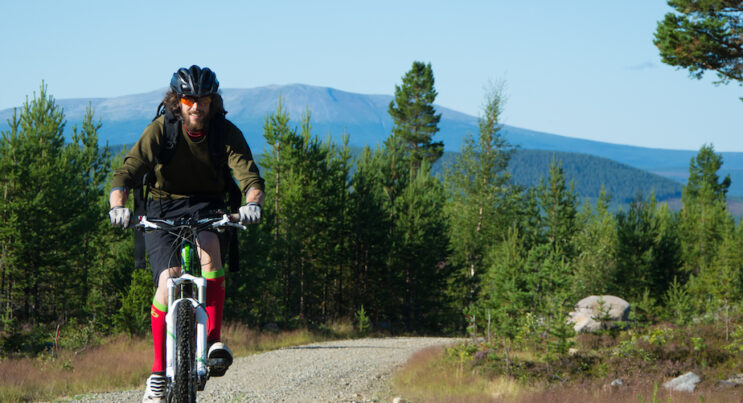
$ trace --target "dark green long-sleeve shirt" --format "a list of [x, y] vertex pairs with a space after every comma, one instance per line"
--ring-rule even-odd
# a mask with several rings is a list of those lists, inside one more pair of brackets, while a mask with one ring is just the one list
[[[164, 142], [164, 116], [161, 116], [146, 127], [140, 139], [127, 154], [121, 167], [115, 171], [112, 186], [130, 189], [141, 183], [143, 175], [154, 170], [155, 180], [150, 192], [152, 198], [158, 200], [174, 199], [194, 195], [223, 195], [225, 191], [224, 174], [216, 170], [210, 159], [208, 144], [208, 133], [200, 142], [195, 142], [186, 134], [181, 125], [180, 137], [173, 156], [167, 165], [156, 164], [155, 160]], [[244, 195], [252, 187], [264, 191], [264, 182], [254, 161], [249, 147], [240, 130], [227, 120], [224, 126], [227, 162]]]

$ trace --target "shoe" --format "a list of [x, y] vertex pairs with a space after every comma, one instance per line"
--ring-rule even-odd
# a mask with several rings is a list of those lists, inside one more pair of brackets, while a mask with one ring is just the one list
[[233, 361], [233, 357], [230, 349], [222, 342], [214, 342], [208, 347], [207, 361], [207, 365], [209, 369], [209, 376], [218, 377], [223, 376]]
[[166, 394], [167, 380], [166, 375], [154, 373], [149, 376], [146, 382], [146, 390], [141, 403], [166, 403]]

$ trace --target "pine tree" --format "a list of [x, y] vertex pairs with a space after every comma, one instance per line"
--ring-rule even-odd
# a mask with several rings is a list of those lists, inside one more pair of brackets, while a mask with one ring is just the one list
[[435, 329], [440, 328], [442, 317], [446, 315], [445, 280], [448, 276], [446, 261], [448, 250], [447, 224], [444, 214], [445, 195], [441, 181], [430, 175], [430, 167], [424, 161], [418, 173], [397, 199], [394, 204], [393, 253], [389, 266], [402, 272], [402, 318], [409, 330], [422, 328], [427, 329]]
[[[81, 131], [74, 125], [72, 133], [72, 142], [65, 147], [66, 157], [76, 173], [77, 187], [82, 190], [68, 199], [67, 209], [71, 223], [70, 231], [81, 236], [81, 243], [72, 246], [77, 258], [74, 264], [79, 268], [74, 272], [71, 288], [79, 290], [79, 304], [86, 307], [87, 314], [96, 314], [95, 309], [92, 305], [91, 294], [107, 295], [113, 309], [118, 305], [114, 301], [118, 294], [111, 289], [111, 283], [103, 280], [114, 272], [112, 266], [95, 268], [100, 256], [108, 254], [112, 245], [99, 242], [111, 230], [108, 220], [103, 219], [108, 211], [107, 194], [103, 190], [109, 176], [112, 171], [110, 150], [107, 146], [99, 147], [97, 134], [102, 125], [101, 121], [95, 121], [93, 108], [89, 105], [81, 125]], [[98, 312], [101, 319], [107, 317], [107, 312]], [[96, 288], [107, 288], [107, 290], [96, 290]], [[74, 187], [69, 182], [68, 187]], [[69, 301], [74, 303], [75, 299]]]
[[[688, 182], [685, 191], [685, 196], [690, 200], [705, 197], [715, 201], [725, 201], [727, 192], [731, 184], [731, 180], [729, 174], [721, 181], [718, 172], [723, 164], [722, 156], [714, 152], [714, 148], [712, 144], [702, 146], [696, 156], [690, 161]], [[709, 189], [704, 189], [704, 186], [709, 186]]]
[[572, 240], [577, 231], [577, 202], [573, 184], [568, 185], [561, 163], [553, 159], [549, 172], [549, 180], [541, 182], [538, 188], [539, 205], [543, 215], [544, 233], [546, 237], [546, 241], [550, 246], [552, 251], [557, 253], [569, 260], [574, 257], [574, 251]]
[[[110, 174], [115, 167], [121, 166], [126, 150], [122, 149], [116, 156], [109, 161], [107, 169], [109, 173], [103, 186], [104, 192], [100, 193], [92, 208], [98, 211], [94, 216], [97, 220], [90, 231], [88, 247], [90, 256], [87, 274], [88, 289], [86, 301], [86, 311], [101, 330], [106, 330], [113, 325], [110, 321], [120, 310], [124, 298], [131, 286], [133, 280], [134, 262], [133, 238], [131, 231], [113, 228], [107, 218], [107, 212], [109, 208], [109, 195], [113, 178]], [[152, 296], [152, 289], [150, 295], [137, 303], [146, 304], [145, 311], [148, 312]], [[151, 274], [148, 278], [150, 288], [154, 287]], [[131, 209], [133, 202], [130, 198], [128, 202]]]
[[666, 206], [658, 210], [654, 196], [646, 198], [640, 194], [631, 201], [628, 212], [620, 211], [616, 214], [617, 226], [617, 270], [614, 282], [616, 294], [628, 300], [640, 300], [645, 289], [650, 290], [650, 295], [657, 298], [664, 295], [672, 280], [678, 275], [679, 257], [679, 245], [670, 213]]
[[604, 295], [611, 289], [617, 265], [615, 253], [615, 248], [617, 235], [616, 230], [616, 223], [613, 215], [608, 211], [610, 199], [603, 187], [597, 203], [595, 212], [587, 202], [579, 215], [579, 231], [576, 235], [575, 240], [576, 253], [574, 277], [572, 281], [572, 300], [576, 301], [590, 295]]
[[92, 108], [88, 108], [80, 131], [73, 129], [72, 142], [66, 145], [63, 134], [65, 123], [62, 109], [47, 92], [47, 87], [42, 83], [39, 94], [26, 101], [20, 113], [16, 110], [10, 122], [10, 130], [3, 133], [0, 143], [0, 178], [3, 194], [0, 204], [0, 244], [2, 248], [1, 271], [3, 304], [9, 315], [25, 320], [55, 320], [61, 317], [80, 316], [86, 313], [88, 298], [92, 283], [89, 276], [97, 251], [92, 245], [98, 223], [103, 213], [96, 203], [102, 194], [103, 183], [110, 170], [108, 149], [99, 150], [97, 136], [100, 123], [94, 120]]
[[[573, 276], [573, 261], [575, 257], [574, 238], [579, 231], [577, 218], [576, 199], [573, 185], [568, 186], [561, 164], [553, 159], [549, 172], [549, 179], [541, 181], [539, 186], [528, 197], [526, 219], [520, 224], [526, 229], [525, 236], [529, 247], [526, 259], [526, 272], [531, 301], [531, 310], [544, 314], [548, 308], [548, 301], [556, 299], [563, 300], [569, 297], [570, 281]], [[536, 214], [536, 217], [530, 217], [531, 214]]]
[[[66, 299], [74, 274], [70, 250], [80, 238], [69, 231], [71, 224], [68, 201], [83, 189], [75, 187], [74, 174], [64, 154], [64, 113], [47, 92], [46, 86], [42, 84], [38, 97], [26, 101], [19, 116], [14, 114], [9, 132], [4, 132], [0, 150], [2, 161], [0, 172], [4, 189], [0, 228], [0, 242], [3, 248], [3, 263], [6, 280], [6, 305], [23, 319], [56, 317], [60, 310], [64, 311], [72, 306], [67, 304]], [[78, 300], [72, 300], [71, 304], [80, 305]]]
[[349, 285], [353, 307], [364, 306], [372, 322], [388, 322], [393, 319], [400, 303], [401, 286], [401, 273], [388, 265], [392, 250], [392, 233], [393, 223], [391, 218], [388, 194], [385, 191], [385, 180], [383, 176], [384, 152], [379, 148], [373, 151], [369, 147], [365, 147], [360, 156], [356, 159], [354, 171], [351, 182], [350, 207], [349, 218], [352, 225], [351, 247], [352, 255], [351, 263], [354, 282]]
[[739, 224], [735, 226], [731, 225], [726, 227], [714, 258], [708, 270], [691, 282], [691, 290], [696, 293], [703, 293], [707, 300], [713, 302], [714, 307], [721, 307], [727, 304], [733, 304], [742, 300], [743, 290], [743, 240], [741, 231], [743, 227]]
[[482, 278], [485, 268], [485, 255], [492, 246], [504, 239], [507, 229], [515, 217], [518, 190], [511, 182], [507, 167], [514, 149], [507, 141], [501, 132], [502, 127], [499, 120], [504, 100], [504, 95], [501, 89], [493, 89], [486, 97], [486, 104], [482, 116], [479, 120], [479, 133], [476, 139], [469, 135], [465, 138], [462, 150], [453, 163], [445, 168], [445, 183], [451, 199], [447, 205], [451, 232], [450, 236], [451, 262], [457, 268], [453, 278], [454, 287], [450, 290], [460, 309], [472, 304], [479, 296]]
[[527, 262], [528, 250], [518, 229], [514, 226], [507, 231], [506, 238], [501, 242], [492, 246], [489, 251], [488, 260], [489, 264], [488, 269], [484, 276], [481, 297], [477, 304], [475, 313], [477, 317], [484, 318], [488, 311], [492, 314], [493, 326], [497, 334], [513, 340], [519, 327], [519, 320], [525, 312], [533, 311], [534, 305], [533, 293], [536, 282], [534, 278], [535, 273]]
[[433, 104], [437, 95], [434, 85], [434, 78], [431, 64], [415, 61], [412, 66], [411, 70], [406, 73], [400, 86], [395, 86], [394, 100], [389, 104], [389, 113], [394, 122], [393, 137], [403, 147], [407, 150], [412, 168], [412, 172], [414, 176], [424, 160], [432, 163], [439, 159], [443, 153], [443, 142], [433, 142], [433, 137], [439, 130], [438, 125], [442, 114], [437, 114]]
[[270, 256], [268, 260], [278, 276], [277, 282], [271, 281], [283, 301], [279, 315], [300, 320], [323, 321], [336, 316], [342, 312], [350, 312], [344, 301], [344, 284], [347, 280], [349, 224], [347, 208], [349, 190], [350, 152], [346, 141], [341, 148], [331, 142], [320, 142], [312, 133], [310, 111], [301, 118], [299, 130], [290, 127], [290, 119], [280, 102], [277, 112], [267, 118], [264, 134], [270, 148], [261, 163], [266, 169], [268, 201], [265, 224], [271, 227], [271, 237], [263, 242], [269, 244]]
[[674, 12], [666, 14], [664, 20], [658, 23], [653, 42], [659, 49], [663, 62], [670, 65], [687, 69], [692, 77], [700, 79], [706, 71], [714, 71], [718, 77], [717, 83], [727, 83], [731, 81], [743, 82], [743, 72], [740, 68], [740, 61], [743, 56], [743, 45], [740, 38], [743, 33], [743, 21], [741, 15], [743, 3], [733, 0], [668, 0], [668, 5], [674, 8]]
[[712, 145], [705, 145], [700, 150], [696, 157], [690, 161], [688, 184], [684, 187], [682, 194], [682, 208], [679, 219], [679, 230], [683, 252], [684, 270], [691, 275], [697, 275], [709, 268], [716, 254], [717, 245], [721, 242], [723, 232], [728, 231], [732, 221], [726, 207], [726, 194], [730, 184], [729, 176], [720, 181], [717, 171], [722, 167], [722, 156], [715, 154]]

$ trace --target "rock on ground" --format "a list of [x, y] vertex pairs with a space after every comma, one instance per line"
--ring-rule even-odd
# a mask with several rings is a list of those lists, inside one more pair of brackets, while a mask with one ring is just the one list
[[685, 374], [666, 382], [663, 386], [667, 389], [672, 391], [676, 391], [693, 392], [698, 384], [701, 380], [698, 375], [692, 372], [689, 372]]
[[603, 296], [589, 296], [579, 301], [575, 306], [574, 311], [569, 313], [569, 322], [574, 323], [574, 329], [577, 333], [584, 332], [596, 332], [602, 328], [602, 323], [595, 318], [606, 315], [609, 323], [617, 321], [627, 321], [630, 309], [630, 304], [621, 298], [609, 295]]

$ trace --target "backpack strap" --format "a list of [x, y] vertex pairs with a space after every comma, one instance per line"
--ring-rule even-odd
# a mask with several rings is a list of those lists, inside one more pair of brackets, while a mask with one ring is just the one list
[[175, 152], [178, 141], [181, 136], [181, 125], [179, 119], [169, 110], [164, 111], [164, 123], [163, 138], [161, 148], [156, 158], [156, 162], [165, 165], [171, 160]]
[[[178, 139], [180, 136], [180, 124], [177, 118], [161, 103], [158, 107], [156, 115], [153, 119], [153, 121], [165, 114], [162, 146], [160, 151], [156, 157], [156, 163], [167, 164], [172, 158], [175, 152]], [[133, 190], [134, 216], [146, 216], [146, 207], [150, 186], [154, 180], [154, 172], [147, 172], [142, 179], [142, 183]], [[143, 231], [133, 231], [134, 241], [134, 257], [135, 269], [142, 269], [146, 268], [144, 236]]]

